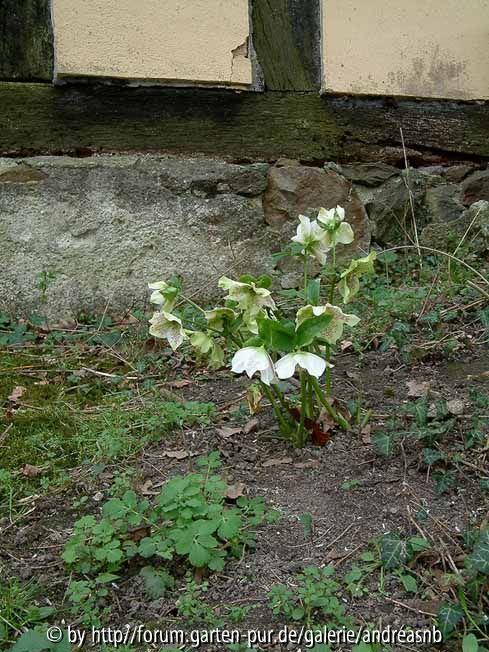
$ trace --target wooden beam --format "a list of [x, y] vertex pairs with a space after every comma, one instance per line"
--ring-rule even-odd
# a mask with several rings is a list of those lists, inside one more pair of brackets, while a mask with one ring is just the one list
[[32, 81], [51, 81], [53, 76], [53, 44], [50, 13], [49, 0], [0, 0], [0, 79], [7, 80]]
[[87, 153], [99, 151], [150, 151], [188, 154], [199, 153], [237, 159], [247, 158], [272, 160], [284, 156], [309, 161], [345, 161], [382, 159], [387, 147], [401, 147], [400, 126], [408, 147], [450, 158], [489, 158], [489, 103], [471, 103], [440, 101], [392, 100], [377, 98], [322, 96], [316, 93], [246, 92], [212, 89], [130, 87], [109, 85], [77, 85], [58, 87], [44, 84], [0, 83], [0, 153], [10, 155], [49, 153]]
[[252, 32], [253, 44], [264, 78], [265, 90], [284, 91], [306, 91], [319, 90], [321, 83], [321, 31], [320, 0], [252, 0]]

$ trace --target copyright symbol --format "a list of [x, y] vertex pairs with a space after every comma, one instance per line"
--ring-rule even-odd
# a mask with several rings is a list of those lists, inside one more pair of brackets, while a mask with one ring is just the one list
[[48, 641], [53, 643], [57, 643], [61, 641], [63, 637], [63, 633], [60, 627], [56, 626], [52, 626], [47, 629], [47, 633], [46, 634]]

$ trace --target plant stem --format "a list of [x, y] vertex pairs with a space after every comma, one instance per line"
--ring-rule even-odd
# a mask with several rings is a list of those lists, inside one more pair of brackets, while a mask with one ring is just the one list
[[312, 386], [310, 377], [308, 374], [307, 379], [308, 383], [307, 400], [307, 417], [311, 419], [313, 418], [314, 411], [313, 402], [313, 386]]
[[306, 437], [305, 436], [305, 430], [304, 426], [306, 409], [307, 409], [307, 379], [304, 370], [300, 371], [301, 394], [301, 398], [300, 419], [299, 428], [297, 436], [297, 442], [299, 447], [302, 448], [304, 445]]
[[305, 251], [304, 256], [304, 292], [305, 294], [307, 290], [308, 280], [308, 263], [309, 257], [307, 251]]
[[322, 392], [318, 382], [315, 378], [311, 377], [311, 379], [317, 397], [319, 401], [325, 408], [330, 415], [335, 421], [337, 423], [347, 431], [351, 429], [351, 427], [347, 420], [340, 414], [338, 413], [324, 396]]
[[285, 436], [293, 440], [293, 434], [289, 425], [285, 420], [283, 415], [280, 410], [277, 404], [269, 387], [261, 381], [260, 382], [263, 391], [267, 397], [271, 404], [276, 417]]
[[334, 292], [336, 284], [336, 248], [337, 247], [333, 246], [332, 251], [332, 278], [329, 295], [329, 303], [332, 303], [334, 299]]

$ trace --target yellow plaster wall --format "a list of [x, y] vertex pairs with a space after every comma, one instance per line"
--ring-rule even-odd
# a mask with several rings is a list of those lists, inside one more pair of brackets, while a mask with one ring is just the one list
[[52, 0], [52, 12], [55, 41], [56, 74], [58, 78], [86, 76], [122, 78], [134, 80], [206, 83], [241, 86], [250, 84], [252, 80], [251, 62], [246, 56], [249, 31], [248, 0]]
[[464, 99], [489, 99], [489, 0], [323, 0], [323, 90], [343, 93], [378, 94]]

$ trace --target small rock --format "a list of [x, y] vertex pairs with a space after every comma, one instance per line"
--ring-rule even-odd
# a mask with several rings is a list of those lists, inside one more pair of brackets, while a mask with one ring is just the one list
[[452, 166], [445, 169], [443, 174], [446, 179], [451, 182], [455, 183], [459, 183], [469, 174], [473, 171], [474, 167], [469, 165], [463, 164]]
[[447, 402], [447, 409], [449, 413], [455, 416], [460, 415], [464, 413], [464, 404], [462, 400], [458, 399], [452, 399]]
[[394, 167], [380, 162], [375, 163], [361, 163], [342, 166], [342, 172], [344, 176], [352, 182], [368, 186], [378, 186], [392, 177], [400, 174], [400, 170]]
[[464, 180], [462, 184], [463, 196], [463, 203], [468, 206], [480, 200], [489, 201], [489, 169], [487, 170], [479, 171], [472, 174]]
[[351, 255], [357, 249], [368, 251], [370, 244], [370, 229], [366, 211], [351, 184], [345, 177], [332, 170], [327, 170], [306, 166], [294, 166], [292, 167], [272, 167], [269, 172], [267, 188], [263, 196], [263, 206], [266, 222], [276, 229], [286, 230], [290, 224], [296, 225], [299, 213], [306, 214], [317, 211], [321, 207], [328, 209], [340, 205], [344, 207], [346, 212], [346, 220], [351, 224], [355, 234], [355, 243], [341, 249], [342, 254]]

